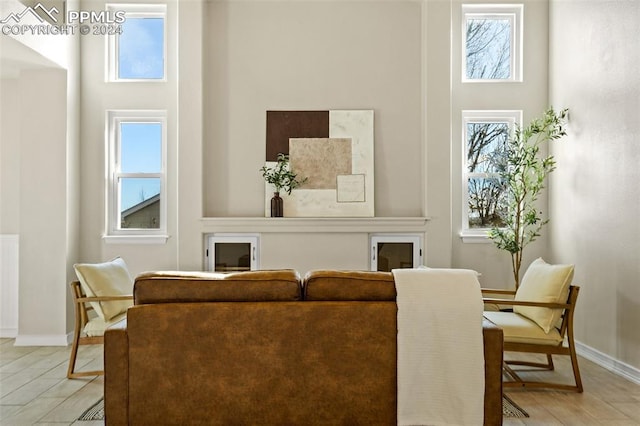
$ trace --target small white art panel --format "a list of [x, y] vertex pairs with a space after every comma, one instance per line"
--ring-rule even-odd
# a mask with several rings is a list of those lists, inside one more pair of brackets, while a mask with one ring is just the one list
[[337, 203], [360, 202], [366, 202], [365, 190], [366, 186], [365, 181], [365, 175], [361, 174], [353, 174], [349, 175], [337, 175]]
[[[301, 179], [307, 178], [306, 182], [290, 194], [280, 194], [284, 201], [284, 217], [374, 217], [374, 110], [330, 110], [328, 114], [328, 137], [299, 137], [293, 136], [289, 138], [289, 154], [291, 170]], [[266, 183], [265, 194], [265, 216], [270, 216], [270, 200], [273, 195], [273, 187]], [[268, 166], [275, 163], [267, 162]]]

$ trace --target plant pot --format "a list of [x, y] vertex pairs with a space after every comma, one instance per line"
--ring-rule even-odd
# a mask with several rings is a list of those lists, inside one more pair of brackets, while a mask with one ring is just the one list
[[283, 199], [280, 197], [279, 192], [275, 192], [273, 197], [271, 199], [271, 217], [283, 217]]

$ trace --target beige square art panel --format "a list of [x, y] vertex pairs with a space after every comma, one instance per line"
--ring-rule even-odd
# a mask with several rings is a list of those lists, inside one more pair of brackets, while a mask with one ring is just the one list
[[292, 171], [302, 178], [307, 178], [306, 182], [298, 188], [302, 189], [337, 189], [337, 175], [350, 175], [352, 170], [352, 143], [350, 138], [291, 138], [289, 144], [290, 166]]

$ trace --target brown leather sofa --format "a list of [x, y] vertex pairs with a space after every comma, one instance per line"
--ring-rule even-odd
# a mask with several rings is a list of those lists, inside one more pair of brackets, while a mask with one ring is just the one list
[[[134, 289], [135, 305], [129, 309], [127, 319], [105, 333], [105, 412], [107, 425], [211, 424], [216, 425], [396, 425], [396, 309], [394, 279], [391, 273], [348, 271], [311, 271], [302, 282], [294, 270], [244, 272], [225, 275], [202, 273], [147, 273], [136, 277]], [[502, 424], [502, 331], [486, 321], [483, 327], [485, 362], [485, 425]]]

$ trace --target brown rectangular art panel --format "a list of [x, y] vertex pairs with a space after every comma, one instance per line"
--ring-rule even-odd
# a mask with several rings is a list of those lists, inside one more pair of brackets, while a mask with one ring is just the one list
[[289, 154], [289, 138], [329, 138], [329, 110], [326, 111], [267, 111], [266, 124], [266, 156], [265, 161], [276, 161], [278, 153]]

